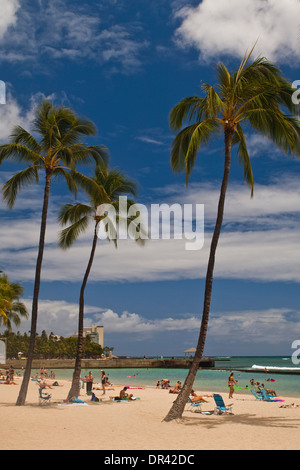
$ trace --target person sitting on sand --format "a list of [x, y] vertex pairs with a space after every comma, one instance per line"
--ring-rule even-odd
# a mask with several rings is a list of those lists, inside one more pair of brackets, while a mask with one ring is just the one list
[[5, 383], [10, 385], [14, 384], [15, 386], [16, 384], [9, 374], [7, 374], [6, 378]]
[[179, 381], [178, 380], [174, 387], [175, 390], [181, 390], [182, 386], [181, 387], [181, 382]]
[[161, 382], [161, 387], [164, 388], [169, 388], [170, 386], [170, 381], [167, 379], [162, 379]]
[[181, 383], [182, 382], [178, 381], [177, 382], [175, 385], [173, 390], [172, 391], [170, 388], [169, 393], [180, 393], [182, 386], [181, 388]]
[[128, 388], [126, 387], [124, 387], [120, 392], [119, 396], [121, 400], [123, 399], [127, 399], [132, 400], [133, 398], [133, 394], [128, 394], [127, 391]]
[[277, 397], [277, 395], [275, 391], [276, 390], [271, 390], [265, 389], [265, 388], [263, 383], [262, 385], [261, 383], [261, 387], [260, 390], [263, 389], [264, 389], [266, 390], [267, 394], [273, 396]]

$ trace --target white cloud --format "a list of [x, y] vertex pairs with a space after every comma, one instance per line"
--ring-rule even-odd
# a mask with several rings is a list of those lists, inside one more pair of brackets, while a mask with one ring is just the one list
[[227, 2], [223, 0], [204, 0], [196, 7], [186, 6], [177, 11], [176, 16], [182, 20], [182, 24], [176, 31], [176, 40], [180, 46], [192, 46], [199, 50], [201, 59], [207, 61], [214, 58], [218, 58], [223, 55], [228, 55], [240, 58], [244, 56], [245, 52], [250, 50], [256, 41], [258, 40], [254, 55], [262, 55], [271, 60], [294, 63], [299, 57], [298, 31], [299, 25], [299, 3], [295, 0], [231, 0]]
[[[211, 312], [208, 330], [208, 340], [215, 343], [221, 342], [225, 343], [235, 337], [237, 342], [242, 341], [244, 345], [248, 343], [254, 344], [277, 345], [282, 343], [283, 337], [285, 345], [291, 343], [300, 333], [299, 311], [292, 311], [288, 308], [280, 308], [272, 307], [262, 310], [250, 310]], [[146, 318], [139, 314], [125, 311], [120, 313], [113, 311], [112, 309], [89, 305], [85, 305], [85, 327], [95, 324], [102, 325], [104, 329], [104, 337], [109, 339], [126, 336], [127, 338], [134, 337], [137, 342], [146, 340], [153, 335], [160, 338], [163, 334], [167, 342], [173, 333], [180, 332], [183, 341], [187, 335], [197, 335], [199, 331], [201, 320], [199, 315], [183, 313], [174, 317], [170, 316], [163, 318], [154, 316], [150, 319]], [[77, 332], [78, 312], [78, 304], [59, 300], [39, 300], [38, 329], [39, 334], [44, 330], [48, 333], [52, 332], [65, 337]], [[31, 326], [30, 318], [22, 321], [21, 326], [13, 329], [22, 332], [28, 332]], [[31, 300], [23, 299], [29, 313], [31, 312]]]
[[222, 342], [225, 336], [239, 339], [244, 343], [263, 343], [277, 345], [284, 340], [286, 344], [291, 344], [294, 339], [300, 334], [300, 330], [299, 311], [292, 312], [287, 308], [271, 308], [263, 310], [254, 310], [235, 312], [212, 313], [210, 320], [208, 334], [216, 341], [222, 337]]
[[146, 143], [148, 143], [156, 145], [163, 145], [163, 143], [162, 142], [151, 138], [146, 136], [142, 136], [140, 137], [136, 137], [136, 139]]
[[20, 4], [19, 0], [0, 0], [0, 9], [1, 13], [0, 18], [0, 39], [2, 38], [9, 29], [10, 27], [15, 25], [17, 21], [17, 12], [20, 8]]
[[[40, 333], [44, 330], [49, 334], [51, 332], [63, 336], [68, 336], [76, 332], [78, 320], [78, 313], [79, 309], [78, 304], [59, 300], [39, 300], [38, 326], [38, 330]], [[23, 332], [29, 331], [31, 327], [31, 315], [32, 301], [29, 299], [22, 299], [22, 301], [25, 305], [29, 314], [29, 320], [22, 320], [21, 326], [17, 328], [19, 330]], [[92, 314], [99, 311], [99, 308], [85, 305], [85, 314]], [[86, 319], [85, 326], [90, 326], [90, 322]]]
[[[193, 315], [182, 315], [182, 318], [174, 318], [170, 317], [164, 318], [148, 319], [136, 313], [132, 313], [125, 311], [121, 313], [114, 312], [112, 309], [88, 305], [85, 305], [85, 327], [96, 324], [104, 326], [105, 335], [110, 333], [137, 335], [144, 337], [150, 333], [157, 333], [177, 330], [186, 331], [194, 330], [200, 327], [200, 319]], [[39, 332], [44, 330], [48, 333], [52, 332], [63, 336], [67, 336], [77, 331], [78, 312], [79, 310], [78, 304], [61, 300], [39, 300], [38, 327]], [[29, 331], [31, 326], [31, 314], [28, 320], [22, 320], [20, 331]], [[30, 315], [33, 302], [29, 299], [22, 299]]]
[[[231, 185], [226, 202], [224, 224], [217, 251], [215, 271], [216, 276], [226, 279], [242, 279], [300, 281], [299, 261], [300, 257], [299, 228], [300, 194], [296, 178], [284, 178], [267, 186], [258, 185], [253, 199], [250, 198], [248, 189], [241, 185]], [[132, 241], [118, 241], [118, 249], [106, 242], [99, 241], [89, 281], [147, 281], [203, 278], [205, 276], [211, 231], [215, 219], [218, 191], [214, 185], [201, 185], [201, 191], [194, 187], [184, 197], [181, 187], [167, 187], [165, 198], [161, 192], [160, 203], [205, 203], [205, 221], [207, 226], [203, 250], [193, 251], [185, 251], [185, 238], [177, 240], [149, 240], [144, 247], [139, 247]], [[0, 236], [0, 248], [1, 266], [11, 278], [20, 281], [33, 279], [36, 260], [40, 218], [40, 211], [37, 207], [29, 214], [15, 220], [9, 216], [3, 206]], [[56, 212], [54, 208], [57, 201], [53, 195], [48, 219], [42, 277], [44, 281], [63, 280], [67, 279], [71, 282], [80, 282], [90, 253], [93, 226], [69, 251], [62, 251], [57, 245], [59, 227], [56, 220]], [[37, 186], [29, 194], [29, 202], [34, 200], [41, 188]], [[28, 193], [24, 193], [20, 201], [20, 208], [26, 208]]]
[[28, 110], [23, 110], [21, 106], [18, 103], [16, 99], [12, 96], [10, 92], [7, 92], [6, 101], [6, 105], [0, 105], [0, 143], [7, 143], [12, 129], [15, 125], [19, 125], [26, 129], [30, 129], [30, 124], [33, 119], [34, 115], [34, 105]]

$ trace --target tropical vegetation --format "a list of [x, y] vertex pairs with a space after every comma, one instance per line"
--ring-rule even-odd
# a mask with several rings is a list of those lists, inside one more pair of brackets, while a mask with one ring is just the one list
[[73, 194], [77, 193], [78, 187], [87, 188], [92, 191], [92, 180], [76, 170], [78, 165], [88, 164], [93, 161], [100, 165], [106, 163], [107, 157], [105, 149], [101, 145], [90, 146], [80, 140], [84, 137], [96, 135], [96, 127], [91, 121], [77, 116], [71, 109], [61, 106], [55, 106], [46, 100], [37, 107], [31, 133], [19, 126], [13, 128], [10, 143], [0, 146], [0, 164], [5, 160], [9, 160], [25, 166], [7, 181], [2, 188], [3, 197], [9, 208], [13, 208], [18, 192], [26, 186], [39, 182], [39, 175], [41, 171], [44, 176], [44, 190], [39, 242], [35, 274], [31, 317], [30, 342], [25, 372], [17, 401], [18, 406], [24, 405], [27, 393], [36, 336], [38, 313], [38, 304], [45, 239], [48, 208], [49, 204], [50, 186], [53, 179], [59, 178], [66, 182], [68, 188]]
[[[77, 349], [77, 337], [68, 337], [58, 336], [51, 332], [48, 336], [44, 329], [41, 334], [42, 335], [36, 334], [35, 346], [34, 350], [33, 359], [73, 359], [76, 357]], [[30, 332], [21, 334], [20, 332], [15, 333], [6, 329], [1, 336], [2, 338], [6, 338], [6, 354], [8, 359], [18, 359], [19, 355], [23, 358], [27, 358], [30, 342]], [[115, 348], [109, 347], [103, 347], [100, 345], [93, 342], [90, 335], [84, 336], [82, 347], [82, 356], [84, 359], [99, 358], [103, 355], [107, 355]]]
[[216, 252], [222, 225], [226, 193], [230, 174], [232, 149], [237, 146], [236, 156], [243, 166], [245, 179], [249, 186], [253, 197], [254, 179], [247, 145], [246, 132], [255, 131], [267, 138], [287, 154], [300, 156], [300, 122], [296, 116], [296, 108], [292, 101], [293, 88], [290, 82], [283, 77], [279, 68], [264, 58], [258, 58], [251, 62], [252, 51], [244, 57], [238, 69], [230, 72], [222, 62], [217, 67], [217, 85], [202, 84], [203, 96], [191, 96], [180, 101], [170, 112], [170, 126], [177, 134], [172, 143], [171, 156], [171, 166], [174, 172], [185, 172], [187, 185], [195, 164], [198, 153], [213, 137], [222, 133], [224, 140], [224, 169], [219, 198], [216, 221], [211, 241], [206, 277], [201, 326], [195, 356], [181, 392], [173, 404], [164, 421], [170, 421], [181, 417], [193, 385], [204, 349], [208, 327]]
[[[135, 226], [135, 217], [126, 215], [135, 202], [126, 195], [136, 196], [136, 184], [116, 168], [111, 169], [101, 166], [96, 166], [93, 180], [95, 183], [97, 190], [89, 194], [89, 201], [85, 204], [81, 203], [67, 204], [60, 209], [59, 220], [62, 225], [71, 224], [60, 232], [59, 245], [64, 249], [69, 248], [75, 241], [81, 233], [85, 231], [91, 222], [93, 225], [93, 234], [91, 242], [91, 249], [90, 254], [80, 290], [79, 303], [78, 328], [78, 341], [75, 365], [72, 382], [68, 397], [78, 396], [81, 367], [84, 314], [84, 298], [85, 290], [94, 259], [97, 245], [99, 239], [98, 234], [101, 224], [108, 240], [112, 240], [117, 247], [118, 227], [120, 220], [125, 218], [126, 227], [135, 227], [137, 232], [142, 229]], [[119, 199], [123, 196], [126, 196], [126, 208], [125, 213], [122, 212], [122, 204]], [[135, 239], [141, 241], [140, 236]]]
[[11, 330], [13, 323], [15, 326], [19, 326], [22, 318], [28, 318], [28, 313], [25, 304], [22, 302], [20, 302], [20, 297], [22, 297], [24, 289], [19, 283], [14, 283], [10, 282], [7, 276], [0, 270], [0, 326], [3, 326], [9, 330]]

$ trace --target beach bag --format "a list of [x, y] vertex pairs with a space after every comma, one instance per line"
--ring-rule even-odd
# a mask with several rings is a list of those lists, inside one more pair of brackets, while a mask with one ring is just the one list
[[99, 402], [99, 398], [94, 395], [96, 394], [92, 393], [91, 401]]

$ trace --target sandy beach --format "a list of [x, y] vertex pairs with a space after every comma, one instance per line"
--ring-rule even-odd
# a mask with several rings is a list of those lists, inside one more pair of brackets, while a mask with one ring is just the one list
[[[115, 402], [109, 398], [118, 395], [123, 386], [114, 386], [114, 390], [107, 390], [104, 397], [99, 389], [94, 391], [97, 397], [101, 398], [101, 402], [92, 402], [83, 389], [80, 398], [88, 405], [71, 405], [63, 403], [69, 389], [69, 382], [59, 380], [60, 386], [47, 389], [52, 396], [50, 405], [39, 406], [37, 383], [30, 381], [25, 407], [15, 406], [21, 379], [16, 379], [17, 385], [0, 385], [1, 438], [0, 443], [0, 450], [171, 450], [300, 450], [299, 436], [300, 426], [300, 408], [282, 408], [281, 405], [300, 404], [300, 400], [289, 397], [280, 397], [286, 401], [273, 403], [258, 401], [247, 390], [237, 391], [230, 403], [233, 403], [233, 415], [209, 415], [190, 412], [188, 404], [182, 419], [175, 422], [162, 422], [175, 398], [168, 390], [149, 388], [141, 388], [130, 390], [138, 399], [134, 401]], [[202, 404], [202, 411], [214, 410], [214, 398], [208, 398], [209, 403]], [[226, 404], [229, 404], [228, 395], [225, 391], [222, 395]]]

